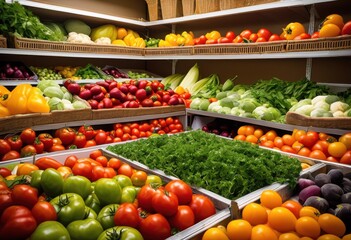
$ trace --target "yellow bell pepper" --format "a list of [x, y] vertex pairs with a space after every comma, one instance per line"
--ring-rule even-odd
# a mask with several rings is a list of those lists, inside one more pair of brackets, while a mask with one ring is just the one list
[[29, 84], [19, 84], [12, 90], [6, 102], [7, 102], [6, 106], [11, 114], [19, 114], [28, 113], [27, 104], [28, 95], [31, 90], [32, 86]]
[[167, 34], [165, 38], [165, 41], [169, 43], [171, 47], [172, 46], [178, 46], [177, 38], [178, 40], [178, 38], [176, 34], [172, 33], [168, 34]]
[[8, 109], [4, 106], [0, 104], [0, 117], [3, 117], [11, 115]]
[[10, 93], [10, 91], [4, 86], [0, 85], [0, 104], [4, 106], [5, 106], [6, 101]]
[[50, 107], [48, 103], [42, 93], [40, 89], [36, 87], [32, 87], [32, 89], [28, 97], [27, 103], [27, 107], [29, 112], [38, 113], [49, 113], [50, 111]]
[[127, 34], [134, 34], [132, 35], [136, 38], [137, 38], [141, 36], [136, 32], [130, 29], [127, 29]]
[[128, 33], [130, 34], [126, 34], [128, 35], [124, 37], [123, 40], [126, 44], [128, 46], [133, 46], [134, 43], [136, 38], [135, 37], [132, 33]]
[[159, 41], [158, 47], [171, 47], [170, 43], [162, 39]]
[[139, 37], [137, 38], [136, 38], [132, 46], [135, 47], [141, 48], [145, 48], [146, 46], [146, 44], [143, 38]]
[[221, 34], [217, 31], [215, 30], [208, 33], [205, 34], [207, 35], [205, 35], [207, 39], [212, 40], [218, 40], [221, 36]]
[[179, 34], [177, 36], [177, 45], [180, 46], [184, 46], [185, 44], [186, 39], [182, 36]]
[[113, 41], [112, 42], [113, 45], [123, 46], [127, 46], [128, 45], [124, 42], [125, 41], [121, 39], [117, 39]]
[[111, 24], [105, 24], [107, 25], [98, 26], [100, 27], [93, 28], [90, 36], [92, 40], [93, 41], [94, 41], [99, 38], [104, 37], [110, 38], [111, 42], [117, 38], [117, 30], [116, 26], [115, 26]]

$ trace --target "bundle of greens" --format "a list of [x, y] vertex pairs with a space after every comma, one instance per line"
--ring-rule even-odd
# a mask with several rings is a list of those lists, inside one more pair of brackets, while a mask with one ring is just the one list
[[4, 35], [15, 34], [25, 38], [40, 39], [46, 40], [57, 41], [61, 40], [61, 36], [58, 34], [56, 34], [49, 28], [42, 23], [37, 16], [36, 16], [29, 10], [24, 7], [16, 1], [10, 4], [6, 3], [5, 0], [0, 0], [0, 33]]
[[163, 170], [166, 174], [174, 176], [183, 180], [196, 187], [201, 187], [218, 194], [229, 199], [235, 199], [258, 189], [276, 182], [283, 183], [289, 183], [291, 187], [295, 186], [297, 178], [301, 170], [301, 165], [298, 159], [282, 155], [280, 153], [260, 148], [247, 142], [242, 141], [225, 139], [199, 130], [200, 131], [193, 131], [171, 136], [165, 135], [160, 136], [117, 145], [111, 145], [107, 147], [108, 150], [126, 158], [140, 162], [152, 169], [158, 169]]

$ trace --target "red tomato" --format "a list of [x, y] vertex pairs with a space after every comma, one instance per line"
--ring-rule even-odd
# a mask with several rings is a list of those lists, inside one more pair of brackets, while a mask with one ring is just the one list
[[26, 184], [18, 184], [13, 187], [11, 195], [12, 199], [13, 200], [15, 204], [25, 206], [29, 208], [30, 210], [38, 201], [38, 191], [37, 189]]
[[242, 36], [238, 35], [238, 37], [237, 35], [233, 41], [233, 43], [242, 43], [244, 40]]
[[49, 151], [49, 150], [53, 145], [54, 144], [52, 135], [48, 133], [40, 133], [38, 136], [39, 140], [44, 144], [44, 149], [45, 151]]
[[272, 34], [268, 40], [269, 41], [275, 41], [282, 40], [280, 36], [277, 34]]
[[225, 37], [229, 39], [231, 43], [233, 41], [235, 37], [235, 33], [233, 31], [229, 31], [227, 32]]
[[45, 148], [43, 141], [42, 143], [37, 136], [33, 144], [34, 148], [35, 147], [37, 155], [38, 154], [40, 154], [44, 152], [44, 148]]
[[193, 194], [192, 196], [192, 200], [189, 205], [192, 210], [193, 210], [195, 217], [195, 223], [196, 223], [206, 218], [215, 214], [216, 212], [216, 210], [213, 202], [207, 197], [203, 195], [197, 194]]
[[311, 131], [307, 131], [307, 133], [301, 136], [301, 137], [299, 141], [300, 142], [306, 147], [311, 147], [319, 140], [319, 136], [317, 132]]
[[0, 139], [0, 154], [4, 154], [8, 153], [11, 149], [11, 147], [9, 143], [7, 143], [9, 142], [3, 139]]
[[88, 140], [93, 139], [96, 133], [93, 128], [92, 126], [88, 125], [84, 125], [82, 126], [78, 129], [78, 133], [79, 132], [85, 135], [86, 139]]
[[110, 158], [108, 162], [107, 166], [113, 168], [114, 170], [118, 170], [122, 163], [123, 162], [119, 159], [112, 157], [114, 158]]
[[307, 33], [303, 33], [299, 35], [294, 38], [294, 40], [298, 40], [309, 39], [311, 38], [311, 35]]
[[24, 146], [21, 150], [21, 154], [20, 152], [21, 157], [26, 157], [31, 156], [36, 154], [36, 148], [32, 145], [28, 145]]
[[105, 170], [104, 175], [105, 178], [111, 178], [115, 176], [116, 176], [116, 172], [113, 168], [109, 167], [105, 167], [104, 170]]
[[[9, 144], [11, 148], [11, 150], [20, 151], [21, 147], [22, 149], [23, 143], [19, 135], [15, 135], [13, 136], [7, 137], [6, 140]], [[1, 145], [0, 148], [1, 149]], [[1, 153], [1, 150], [0, 151]]]
[[78, 162], [73, 166], [72, 171], [72, 172], [74, 175], [78, 175], [87, 177], [89, 179], [93, 178], [92, 177], [92, 170], [93, 168], [91, 163], [89, 162]]
[[257, 34], [260, 39], [261, 37], [265, 39], [267, 41], [268, 41], [272, 34], [269, 30], [265, 28], [262, 28], [258, 30]]
[[217, 44], [218, 43], [218, 39], [207, 39], [206, 42], [206, 44]]
[[114, 216], [114, 222], [116, 226], [129, 226], [135, 228], [137, 228], [138, 227], [140, 218], [139, 217], [139, 213], [137, 209], [134, 204], [130, 203], [122, 203], [117, 210]]
[[176, 214], [178, 209], [178, 199], [176, 195], [174, 193], [166, 191], [165, 190], [164, 188], [161, 188], [157, 189], [153, 196], [152, 201], [152, 206], [155, 211], [163, 215], [164, 216], [168, 217], [172, 216]]
[[56, 211], [54, 207], [50, 202], [44, 201], [38, 201], [33, 207], [31, 211], [38, 224], [45, 221], [56, 221], [57, 219], [57, 215]]
[[165, 190], [166, 190], [173, 193], [177, 196], [179, 203], [179, 205], [187, 205], [191, 202], [192, 198], [192, 190], [190, 186], [183, 181], [178, 179], [176, 180], [172, 180], [165, 185]]
[[67, 146], [73, 143], [76, 135], [75, 130], [71, 128], [67, 127], [65, 128], [63, 128], [56, 130], [55, 135], [55, 137], [57, 137], [61, 139], [62, 143], [62, 145]]
[[123, 163], [119, 168], [117, 172], [118, 174], [122, 174], [127, 176], [130, 177], [131, 177], [133, 173], [133, 169], [129, 164]]
[[0, 217], [1, 215], [5, 209], [12, 205], [14, 205], [14, 203], [11, 196], [11, 191], [7, 186], [5, 182], [0, 182]]
[[11, 239], [25, 239], [29, 238], [36, 228], [37, 224], [35, 219], [29, 209], [23, 206], [15, 205], [16, 206], [11, 206], [6, 209], [1, 216], [0, 223], [1, 221], [0, 235], [4, 240]]
[[258, 37], [257, 33], [252, 33], [249, 38], [250, 42], [256, 42], [258, 38]]
[[258, 37], [256, 41], [257, 42], [267, 42], [267, 40], [263, 37]]
[[228, 39], [230, 38], [225, 37], [221, 37], [217, 40], [219, 44], [220, 43], [231, 43], [233, 40]]
[[139, 226], [139, 230], [145, 240], [162, 240], [167, 238], [171, 236], [171, 228], [166, 218], [160, 214], [156, 213], [157, 214], [151, 214], [141, 221]]
[[73, 144], [74, 145], [78, 147], [76, 148], [83, 148], [86, 144], [87, 140], [85, 135], [83, 133], [79, 132], [77, 132], [74, 139]]
[[92, 140], [87, 140], [86, 145], [85, 144], [84, 148], [95, 146], [96, 146], [96, 143], [94, 139], [90, 139]]
[[311, 150], [314, 151], [314, 150], [318, 150], [322, 151], [325, 155], [328, 155], [328, 149], [329, 143], [327, 141], [323, 140], [319, 140], [312, 146]]
[[300, 216], [299, 212], [302, 207], [302, 206], [299, 202], [292, 200], [286, 200], [281, 206], [286, 208], [290, 210], [295, 216], [298, 219]]
[[347, 164], [351, 165], [351, 150], [350, 150], [345, 153], [344, 154], [340, 159], [340, 163]]
[[187, 205], [180, 205], [179, 204], [177, 213], [173, 216], [169, 218], [169, 221], [172, 228], [176, 228], [177, 230], [181, 231], [195, 224], [195, 217], [193, 212], [191, 208]]
[[6, 177], [12, 174], [11, 172], [12, 171], [7, 168], [5, 167], [0, 167], [0, 175], [5, 178]]
[[95, 135], [94, 139], [97, 145], [105, 144], [107, 136], [108, 135], [104, 132], [99, 132]]
[[248, 29], [244, 30], [240, 33], [240, 35], [241, 37], [245, 39], [249, 39], [249, 38], [252, 33], [252, 31]]
[[12, 150], [10, 151], [4, 155], [1, 159], [1, 161], [5, 161], [19, 158], [21, 157], [19, 152], [14, 150]]
[[36, 137], [36, 134], [34, 130], [30, 128], [27, 128], [25, 129], [21, 132], [20, 137], [23, 143], [26, 144], [33, 144], [34, 141]]
[[108, 160], [106, 156], [99, 156], [95, 158], [96, 161], [100, 163], [103, 167], [107, 167], [107, 164]]
[[105, 173], [105, 168], [102, 166], [93, 166], [92, 169], [91, 181], [97, 181], [99, 179], [104, 177]]
[[63, 145], [59, 144], [55, 145], [53, 145], [49, 150], [49, 152], [53, 152], [65, 150], [65, 147]]
[[314, 32], [311, 36], [312, 40], [314, 38], [319, 38], [319, 32]]
[[157, 187], [155, 187], [149, 184], [147, 184], [142, 187], [141, 188], [137, 196], [138, 203], [140, 207], [144, 210], [148, 212], [154, 212], [154, 210], [152, 206], [152, 199], [157, 189]]
[[341, 31], [341, 35], [351, 35], [351, 21], [349, 21], [345, 23]]
[[93, 151], [89, 154], [89, 157], [95, 160], [96, 158], [103, 155], [101, 150], [98, 149]]

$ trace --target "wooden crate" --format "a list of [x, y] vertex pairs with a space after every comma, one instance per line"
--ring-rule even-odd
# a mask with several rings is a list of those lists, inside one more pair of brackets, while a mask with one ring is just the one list
[[293, 112], [288, 112], [285, 119], [287, 124], [310, 127], [330, 128], [345, 129], [351, 129], [351, 118], [349, 117], [312, 117], [306, 116]]
[[146, 0], [146, 2], [148, 6], [149, 20], [152, 21], [158, 20], [162, 19], [162, 15], [160, 3], [160, 0]]
[[183, 16], [193, 15], [195, 12], [195, 0], [182, 0], [182, 6], [183, 12]]
[[7, 48], [7, 39], [2, 35], [0, 35], [0, 48]]
[[145, 48], [145, 56], [154, 55], [192, 55], [194, 47], [192, 46], [177, 46], [173, 47], [155, 47]]
[[286, 50], [289, 52], [304, 51], [320, 51], [327, 50], [327, 51], [331, 50], [350, 49], [351, 47], [351, 37], [350, 35], [347, 35], [343, 36], [334, 37], [326, 38], [317, 38], [313, 39], [295, 40], [288, 41]]
[[247, 6], [247, 0], [220, 0], [220, 10], [223, 10], [237, 8]]
[[105, 119], [118, 118], [134, 117], [137, 116], [152, 115], [168, 113], [182, 111], [184, 111], [184, 115], [185, 113], [185, 106], [183, 105], [178, 105], [177, 106], [173, 106], [151, 107], [129, 108], [120, 108], [104, 109], [92, 110], [92, 116], [93, 120]]
[[215, 11], [219, 11], [220, 9], [219, 4], [219, 0], [205, 0], [207, 1], [201, 0], [196, 0], [196, 8], [195, 12], [200, 14], [202, 13], [206, 13]]
[[182, 1], [180, 0], [160, 0], [161, 4], [162, 18], [165, 19], [180, 17], [182, 16]]

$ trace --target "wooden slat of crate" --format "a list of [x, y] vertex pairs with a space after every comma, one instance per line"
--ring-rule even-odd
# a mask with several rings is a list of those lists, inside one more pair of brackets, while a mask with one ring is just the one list
[[132, 117], [136, 116], [149, 115], [153, 115], [169, 113], [181, 111], [184, 111], [184, 115], [185, 113], [185, 107], [184, 105], [180, 105], [178, 106], [174, 106], [152, 107], [130, 108], [122, 108], [104, 109], [92, 110], [92, 116], [93, 120], [105, 119], [118, 118]]
[[10, 116], [0, 118], [0, 132], [6, 131], [7, 132], [16, 131], [20, 131], [24, 129], [24, 128], [31, 127], [37, 125], [49, 124], [52, 123], [51, 113], [31, 113], [27, 114], [18, 114]]
[[351, 36], [349, 35], [345, 35], [347, 36], [342, 36], [326, 38], [307, 39], [301, 40], [292, 40], [287, 42], [286, 52], [287, 51], [291, 52], [302, 51], [318, 51], [329, 50], [350, 49], [351, 47]]
[[53, 123], [71, 122], [73, 121], [92, 120], [92, 110], [90, 109], [77, 109], [73, 110], [56, 110], [51, 112], [53, 121]]
[[180, 47], [174, 46], [176, 47], [155, 47], [145, 48], [145, 55], [192, 55], [194, 47], [192, 46], [184, 46]]
[[4, 36], [0, 35], [0, 48], [7, 48], [7, 40]]
[[351, 129], [351, 118], [349, 117], [310, 117], [299, 114], [292, 112], [288, 112], [286, 115], [286, 123], [289, 124], [301, 126], [313, 127], [328, 128], [347, 129]]
[[36, 39], [22, 38], [15, 36], [14, 39], [14, 44], [15, 48], [21, 49], [42, 50], [48, 51], [69, 52], [79, 52], [88, 53], [111, 54], [134, 55], [140, 55], [140, 56], [144, 55], [144, 48], [129, 47], [113, 45], [90, 44], [74, 43], [65, 42], [61, 41], [59, 42], [43, 40]]

